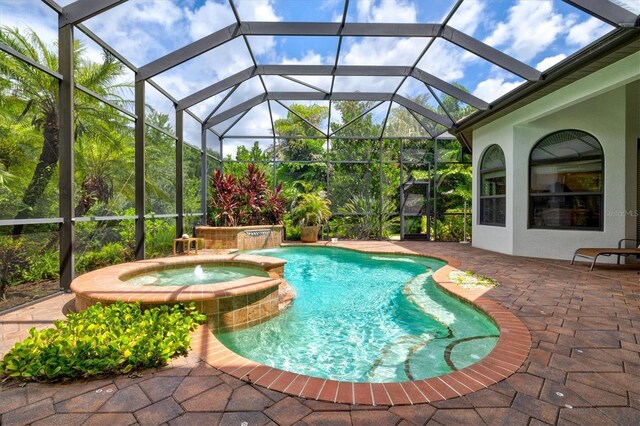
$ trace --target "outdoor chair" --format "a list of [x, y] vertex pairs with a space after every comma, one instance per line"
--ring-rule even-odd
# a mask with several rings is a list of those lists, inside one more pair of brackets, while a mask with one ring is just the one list
[[[617, 255], [617, 264], [620, 265], [620, 256], [640, 256], [640, 247], [639, 240], [633, 239], [621, 239], [618, 243], [618, 248], [580, 248], [575, 251], [571, 264], [573, 265], [576, 257], [592, 259], [592, 262], [589, 271], [593, 270], [598, 257], [601, 256], [606, 256]], [[623, 243], [626, 241], [633, 241], [635, 246], [632, 248], [623, 248]]]

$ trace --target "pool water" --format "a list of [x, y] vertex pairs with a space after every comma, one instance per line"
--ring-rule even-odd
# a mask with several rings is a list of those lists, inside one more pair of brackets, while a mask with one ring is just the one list
[[328, 379], [358, 382], [393, 382], [422, 379], [442, 375], [471, 364], [486, 356], [497, 343], [498, 329], [487, 316], [437, 288], [431, 278], [432, 273], [445, 264], [441, 261], [422, 257], [373, 255], [343, 249], [319, 247], [287, 247], [253, 252], [286, 260], [285, 277], [298, 294], [290, 308], [271, 320], [244, 330], [217, 334], [218, 339], [229, 348], [244, 357], [266, 365], [297, 373]]
[[138, 275], [127, 280], [127, 282], [136, 285], [173, 286], [188, 286], [202, 284], [212, 284], [235, 280], [250, 276], [268, 277], [269, 276], [265, 271], [257, 269], [249, 268], [226, 266], [198, 266], [192, 267], [188, 267], [155, 271], [142, 275]]

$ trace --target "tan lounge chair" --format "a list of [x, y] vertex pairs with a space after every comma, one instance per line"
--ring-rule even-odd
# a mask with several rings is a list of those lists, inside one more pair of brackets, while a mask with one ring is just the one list
[[571, 264], [573, 265], [576, 257], [592, 259], [592, 262], [589, 271], [593, 270], [598, 257], [601, 256], [606, 256], [617, 255], [617, 264], [620, 265], [620, 256], [640, 256], [640, 245], [638, 245], [634, 248], [623, 248], [622, 245], [624, 241], [634, 241], [635, 244], [638, 244], [639, 240], [631, 239], [621, 239], [618, 243], [618, 248], [580, 248], [575, 251]]

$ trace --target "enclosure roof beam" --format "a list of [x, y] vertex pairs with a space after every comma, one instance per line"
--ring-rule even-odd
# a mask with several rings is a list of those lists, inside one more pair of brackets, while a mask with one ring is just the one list
[[172, 52], [139, 68], [138, 73], [136, 76], [136, 81], [145, 80], [170, 69], [198, 56], [223, 44], [241, 35], [238, 24], [234, 23], [226, 27]]
[[[283, 107], [288, 111], [293, 114], [308, 125], [315, 129], [325, 137], [327, 137], [327, 134], [323, 131], [319, 129], [319, 128], [304, 117], [295, 111], [291, 108], [281, 102], [277, 100], [274, 101]], [[274, 127], [274, 136], [275, 134], [275, 125]]]
[[269, 92], [271, 93], [259, 95], [235, 106], [219, 114], [213, 116], [206, 121], [205, 128], [209, 128], [258, 105], [268, 100], [283, 101], [281, 100], [321, 101], [325, 100], [340, 101], [350, 100], [357, 101], [394, 101], [404, 107], [448, 128], [453, 127], [454, 123], [447, 117], [442, 116], [402, 96], [396, 94], [380, 92], [367, 93], [361, 92], [335, 92], [331, 94], [327, 94], [314, 92]]
[[458, 87], [428, 73], [420, 69], [417, 68], [411, 72], [411, 76], [418, 80], [467, 104], [481, 110], [485, 110], [489, 108], [489, 104], [485, 101], [463, 90]]
[[441, 35], [441, 37], [458, 46], [510, 72], [530, 81], [536, 81], [541, 79], [542, 73], [536, 69], [518, 60], [513, 57], [498, 50], [460, 31], [448, 26], [447, 25]]
[[329, 94], [331, 92], [325, 90], [321, 88], [305, 82], [287, 75], [280, 75], [281, 78], [284, 78], [294, 82], [312, 89], [323, 93]]
[[98, 36], [83, 24], [77, 24], [76, 28], [80, 29], [84, 34], [105, 50], [111, 54], [135, 73], [137, 74], [138, 68], [134, 65], [126, 58], [113, 47], [108, 44], [108, 43]]
[[383, 92], [335, 92], [331, 94], [327, 94], [318, 92], [270, 92], [267, 97], [272, 100], [276, 100], [311, 101], [315, 100], [320, 101], [324, 100], [343, 101], [349, 100], [358, 101], [388, 101], [392, 100], [392, 94]]
[[238, 116], [228, 128], [222, 132], [221, 131], [220, 138], [221, 142], [223, 142], [224, 138], [227, 134], [244, 116], [248, 114], [248, 113], [253, 107], [248, 109]]
[[215, 125], [223, 122], [258, 105], [268, 100], [266, 92], [262, 94], [257, 96], [239, 104], [211, 117], [210, 119], [206, 121], [205, 128], [209, 128]]
[[128, 0], [77, 0], [63, 7], [59, 19], [59, 27], [62, 27], [66, 25], [74, 25], [91, 18], [116, 6]]
[[289, 35], [306, 36], [365, 36], [388, 37], [441, 37], [507, 70], [528, 80], [538, 80], [541, 75], [539, 71], [496, 49], [452, 27], [435, 24], [345, 23], [343, 28], [340, 23], [257, 22], [240, 22], [226, 27], [143, 66], [139, 70], [136, 80], [140, 81], [154, 76], [219, 46], [239, 36], [285, 36]]
[[[250, 67], [238, 73], [217, 82], [201, 90], [178, 101], [177, 110], [188, 108], [257, 75], [312, 75], [329, 76], [335, 71], [332, 66], [318, 65], [259, 65], [255, 67]], [[420, 69], [413, 70], [406, 66], [338, 66], [333, 75], [340, 76], [411, 76], [478, 109], [483, 110], [488, 108], [488, 103], [465, 91]], [[323, 96], [322, 92], [316, 96]], [[306, 100], [317, 100], [312, 98]], [[299, 98], [295, 100], [304, 100]]]
[[436, 37], [442, 28], [442, 24], [416, 23], [401, 24], [391, 23], [345, 23], [341, 32], [342, 23], [319, 22], [315, 23], [305, 22], [245, 22], [241, 22], [241, 30], [244, 35], [262, 36], [279, 35], [285, 36], [289, 35], [306, 36], [344, 36], [365, 37], [369, 36], [382, 37]]
[[61, 80], [64, 78], [61, 74], [46, 67], [17, 51], [11, 47], [3, 43], [0, 43], [0, 50], [10, 55], [15, 57], [54, 78]]
[[426, 132], [432, 139], [433, 137], [433, 135], [428, 127], [418, 118], [418, 114], [413, 111], [408, 109], [408, 111], [414, 118], [418, 123]]
[[640, 25], [640, 18], [630, 11], [610, 1], [594, 0], [562, 0], [565, 2], [589, 14], [614, 26], [636, 26]]
[[258, 70], [255, 66], [251, 66], [242, 71], [221, 80], [178, 101], [175, 109], [180, 110], [193, 106], [231, 88], [257, 75], [258, 75]]
[[283, 74], [292, 75], [331, 75], [334, 67], [330, 65], [260, 65], [256, 68], [258, 73], [264, 75], [279, 75]]
[[443, 116], [416, 103], [400, 95], [396, 94], [393, 98], [394, 101], [399, 104], [410, 110], [415, 112], [431, 120], [448, 128], [453, 127], [455, 123], [447, 117]]

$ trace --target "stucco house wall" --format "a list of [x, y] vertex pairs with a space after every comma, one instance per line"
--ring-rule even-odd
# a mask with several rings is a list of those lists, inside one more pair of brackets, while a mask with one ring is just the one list
[[[576, 248], [592, 246], [615, 246], [620, 238], [636, 238], [637, 180], [637, 141], [640, 136], [640, 53], [637, 53], [531, 103], [473, 131], [473, 213], [473, 246], [508, 254], [547, 258], [570, 259]], [[529, 156], [534, 145], [543, 137], [553, 132], [566, 129], [577, 129], [590, 133], [598, 139], [604, 150], [604, 229], [600, 231], [528, 229], [529, 184]], [[504, 151], [506, 163], [506, 227], [480, 225], [478, 212], [480, 187], [479, 178], [479, 164], [486, 148], [497, 143]]]

